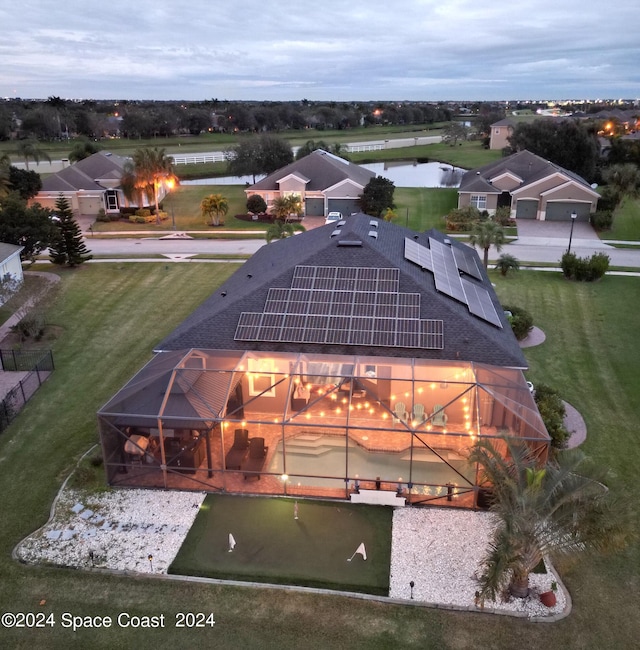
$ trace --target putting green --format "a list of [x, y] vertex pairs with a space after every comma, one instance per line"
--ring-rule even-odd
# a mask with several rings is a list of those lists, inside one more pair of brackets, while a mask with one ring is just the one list
[[[169, 571], [169, 573], [349, 590], [384, 595], [388, 595], [391, 542], [392, 509], [387, 507], [319, 501], [219, 495], [207, 495], [194, 523]], [[358, 554], [348, 561], [362, 542], [365, 546], [367, 559]], [[235, 539], [235, 547], [229, 552], [229, 534]]]

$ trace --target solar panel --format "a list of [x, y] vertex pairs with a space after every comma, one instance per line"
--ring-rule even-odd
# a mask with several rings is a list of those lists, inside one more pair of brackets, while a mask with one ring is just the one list
[[421, 331], [442, 330], [442, 321], [426, 321], [420, 319], [420, 294], [399, 292], [399, 268], [337, 267], [296, 267], [290, 288], [271, 288], [268, 292], [263, 313], [245, 312], [240, 315], [235, 336], [237, 340], [307, 343], [325, 343], [429, 348], [442, 349], [444, 344], [443, 337], [430, 339], [421, 335]]
[[406, 259], [413, 262], [422, 268], [433, 271], [432, 257], [430, 249], [417, 243], [409, 238], [405, 238], [405, 248], [404, 255]]
[[479, 280], [482, 280], [482, 275], [479, 269], [475, 252], [470, 249], [468, 251], [463, 248], [453, 247], [453, 252], [456, 263], [459, 269], [465, 273]]
[[489, 322], [498, 327], [502, 328], [502, 324], [495, 309], [493, 302], [489, 293], [485, 288], [477, 285], [463, 278], [461, 281], [467, 300], [469, 311], [473, 314]]
[[462, 286], [458, 269], [451, 248], [430, 237], [429, 240], [433, 263], [433, 269], [436, 289], [465, 304], [466, 304], [466, 297]]

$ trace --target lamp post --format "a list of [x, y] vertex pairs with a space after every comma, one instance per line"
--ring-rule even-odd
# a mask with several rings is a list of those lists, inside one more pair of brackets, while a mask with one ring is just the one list
[[[171, 208], [172, 226], [174, 231], [176, 230], [176, 226], [175, 217], [174, 211], [173, 200], [170, 201]], [[173, 178], [170, 178], [165, 181], [167, 187], [171, 192], [174, 188], [176, 183]]]
[[569, 243], [567, 253], [568, 255], [571, 251], [572, 236], [573, 232], [574, 224], [577, 218], [577, 214], [574, 210], [570, 215], [571, 219], [571, 227], [570, 232]]

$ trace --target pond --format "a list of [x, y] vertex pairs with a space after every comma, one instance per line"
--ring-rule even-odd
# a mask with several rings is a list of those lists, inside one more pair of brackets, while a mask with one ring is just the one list
[[[414, 164], [404, 162], [400, 163], [372, 163], [361, 166], [392, 181], [396, 187], [421, 187], [426, 188], [449, 187], [454, 188], [459, 186], [461, 178], [465, 170], [443, 163], [434, 162]], [[181, 185], [239, 185], [254, 184], [253, 176], [227, 176], [216, 178], [210, 178], [182, 181]], [[265, 176], [256, 176], [256, 182], [260, 180]]]

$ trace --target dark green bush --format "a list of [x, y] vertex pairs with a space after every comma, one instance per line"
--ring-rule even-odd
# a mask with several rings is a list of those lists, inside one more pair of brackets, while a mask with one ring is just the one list
[[552, 388], [544, 384], [539, 384], [536, 386], [534, 398], [543, 421], [548, 432], [551, 438], [551, 446], [556, 449], [564, 449], [570, 436], [570, 434], [564, 425], [564, 419], [566, 412], [565, 406], [558, 393]]
[[604, 276], [609, 268], [610, 259], [609, 256], [603, 253], [596, 253], [590, 258], [579, 258], [573, 253], [565, 253], [562, 258], [561, 262], [561, 266], [564, 276], [568, 279], [579, 281], [591, 282], [599, 279]]
[[599, 210], [592, 214], [590, 218], [591, 223], [595, 230], [600, 231], [610, 230], [612, 226], [613, 220], [613, 212], [609, 210]]
[[531, 314], [523, 308], [511, 306], [504, 306], [504, 310], [512, 315], [508, 317], [514, 334], [518, 340], [522, 340], [526, 338], [533, 327], [533, 318]]

